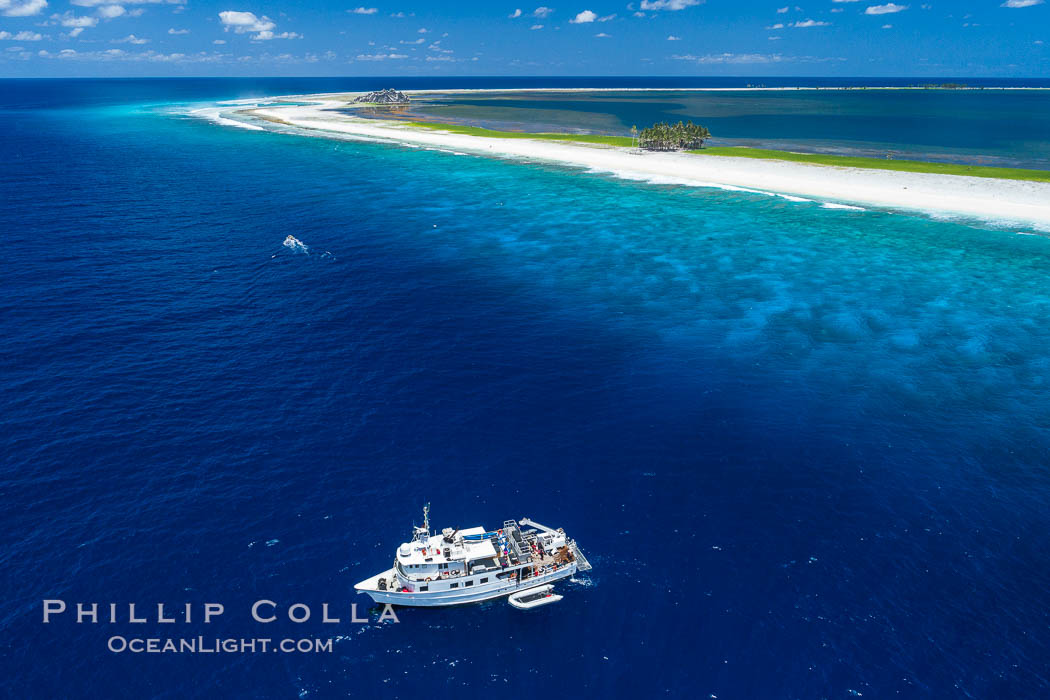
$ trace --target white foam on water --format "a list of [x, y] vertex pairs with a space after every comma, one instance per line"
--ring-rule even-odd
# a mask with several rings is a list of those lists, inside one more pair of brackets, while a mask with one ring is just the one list
[[822, 208], [831, 209], [849, 210], [856, 211], [868, 211], [862, 207], [829, 202], [821, 203]]
[[222, 116], [222, 108], [203, 108], [192, 110], [190, 114], [224, 126], [230, 126], [257, 131], [262, 131], [266, 130], [260, 126], [232, 119]]
[[799, 197], [791, 195], [780, 193], [772, 193], [776, 196], [785, 199], [789, 201], [798, 202], [811, 202], [814, 200]]
[[305, 254], [309, 254], [308, 246], [298, 239], [291, 235], [288, 235], [284, 240], [282, 244], [285, 247], [295, 252], [300, 252]]

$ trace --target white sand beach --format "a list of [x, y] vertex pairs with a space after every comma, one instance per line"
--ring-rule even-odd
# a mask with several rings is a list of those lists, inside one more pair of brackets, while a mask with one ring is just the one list
[[315, 101], [307, 106], [270, 106], [246, 111], [247, 114], [296, 127], [354, 138], [385, 141], [493, 157], [548, 162], [657, 183], [747, 190], [813, 200], [817, 202], [920, 212], [943, 216], [976, 219], [1001, 225], [1050, 232], [1050, 183], [839, 167], [757, 159], [675, 153], [642, 152], [627, 148], [522, 138], [509, 139], [481, 137], [416, 127], [394, 121], [357, 118], [335, 110], [347, 107], [345, 96], [315, 96], [296, 97]]

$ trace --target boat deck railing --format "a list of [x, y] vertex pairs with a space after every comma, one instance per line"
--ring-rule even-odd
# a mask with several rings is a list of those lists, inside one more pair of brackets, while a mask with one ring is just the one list
[[522, 548], [522, 536], [517, 524], [514, 520], [506, 520], [503, 525], [503, 530], [511, 555], [511, 561], [515, 564], [526, 561], [528, 558]]
[[571, 550], [576, 560], [577, 566], [577, 570], [583, 572], [591, 570], [592, 566], [582, 552], [574, 540], [570, 540], [570, 546]]

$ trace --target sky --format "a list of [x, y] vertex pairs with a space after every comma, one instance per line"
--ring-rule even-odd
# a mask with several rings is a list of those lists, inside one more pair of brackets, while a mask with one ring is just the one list
[[522, 5], [519, 0], [507, 2], [420, 2], [393, 0], [364, 4], [311, 0], [0, 0], [0, 77], [127, 76], [554, 76], [667, 76], [1050, 77], [1050, 5], [1044, 0], [931, 0], [927, 2], [864, 0], [801, 0], [798, 5], [782, 0], [546, 0], [550, 5]]

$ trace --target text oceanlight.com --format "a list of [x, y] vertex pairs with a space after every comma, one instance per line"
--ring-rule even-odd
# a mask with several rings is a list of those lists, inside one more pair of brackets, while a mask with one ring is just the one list
[[314, 639], [310, 638], [273, 640], [269, 638], [235, 639], [206, 638], [202, 636], [194, 638], [128, 638], [118, 635], [108, 638], [107, 647], [113, 653], [198, 653], [202, 654], [215, 653], [260, 653], [271, 652], [294, 653], [331, 653], [333, 649], [333, 639]]
[[[60, 599], [42, 600], [42, 620], [43, 624], [104, 625], [155, 625], [162, 627], [211, 625], [227, 614], [226, 605], [219, 603], [148, 604], [128, 603], [69, 603]], [[243, 653], [332, 653], [334, 640], [307, 636], [282, 638], [264, 637], [222, 637], [206, 634], [172, 635], [141, 633], [144, 629], [139, 627], [140, 633], [122, 630], [108, 637], [107, 648], [112, 653], [183, 653], [200, 654]], [[272, 600], [260, 599], [239, 611], [245, 624], [266, 625], [279, 621], [303, 625], [310, 623], [329, 627], [338, 624], [376, 624], [401, 622], [390, 604], [369, 611], [372, 615], [359, 613], [357, 604], [338, 606], [327, 603], [313, 606], [298, 602], [283, 606]]]

